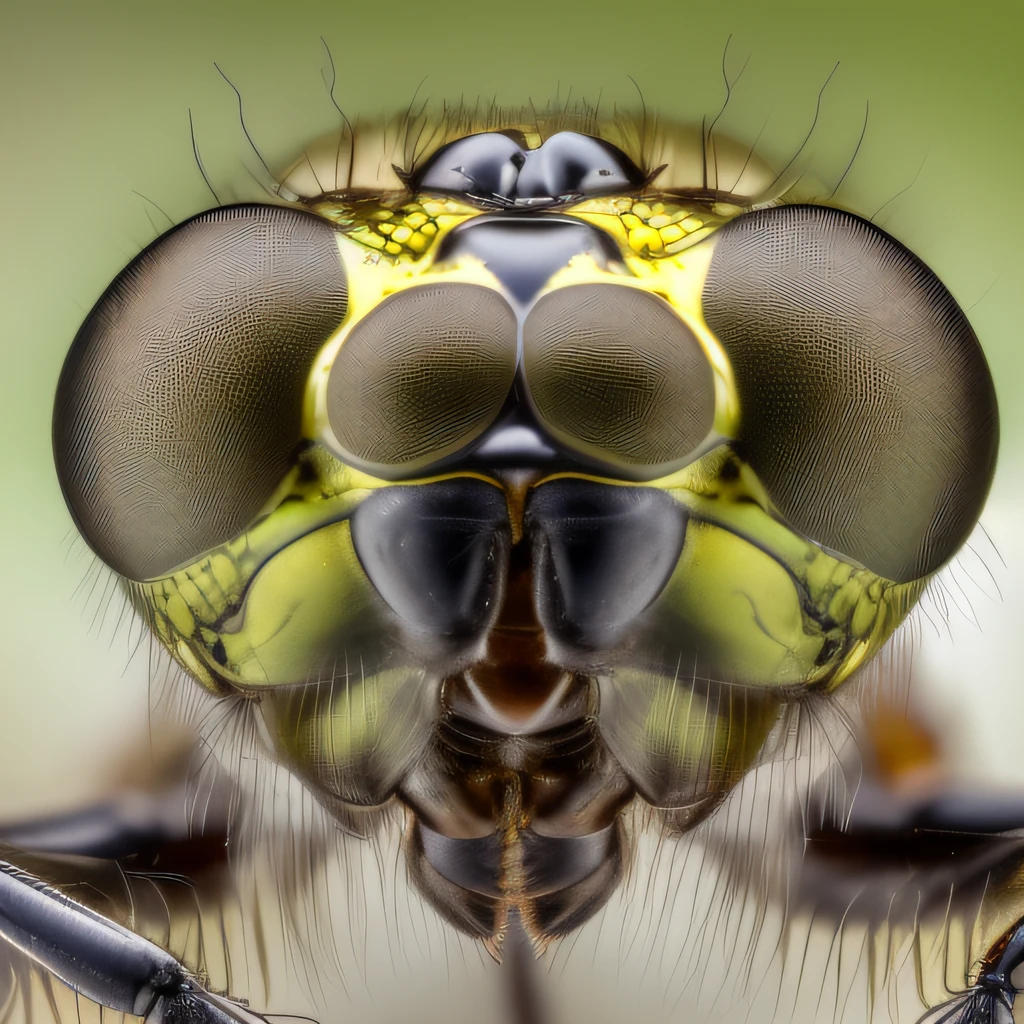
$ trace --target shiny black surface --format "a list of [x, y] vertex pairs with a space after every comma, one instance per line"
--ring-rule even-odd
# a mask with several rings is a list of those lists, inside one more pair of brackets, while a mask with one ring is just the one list
[[631, 623], [659, 595], [677, 563], [685, 537], [686, 513], [667, 493], [652, 488], [616, 486], [574, 479], [554, 481], [535, 489], [524, 513], [527, 532], [532, 538], [538, 587], [537, 606], [540, 620], [550, 635], [574, 646], [596, 649], [612, 647]]
[[574, 132], [559, 132], [531, 151], [508, 133], [488, 132], [466, 137], [443, 147], [409, 177], [409, 184], [414, 190], [456, 194], [490, 207], [531, 209], [592, 196], [619, 194], [639, 189], [644, 183], [645, 175], [626, 154], [608, 142]]
[[[594, 833], [580, 836], [547, 836], [528, 828], [520, 834], [526, 890], [533, 896], [554, 892], [576, 885], [601, 868], [616, 841], [616, 824]], [[480, 838], [452, 839], [432, 830], [419, 822], [419, 839], [426, 859], [438, 874], [462, 888], [490, 896], [502, 896], [502, 837], [500, 833]]]
[[439, 246], [436, 261], [439, 266], [467, 255], [480, 259], [515, 299], [524, 304], [531, 300], [554, 273], [566, 266], [573, 257], [583, 254], [590, 255], [601, 269], [622, 262], [618, 247], [610, 235], [579, 219], [553, 214], [524, 217], [496, 214], [476, 217], [455, 227]]
[[264, 1019], [238, 1004], [205, 991], [180, 962], [153, 943], [80, 904], [10, 864], [0, 860], [0, 936], [84, 996], [105, 1007], [130, 1015], [143, 1016], [154, 1024], [230, 1024], [256, 1024]]
[[509, 541], [507, 507], [500, 489], [472, 478], [410, 487], [394, 487], [378, 491], [365, 500], [352, 517], [352, 538], [358, 557], [372, 583], [409, 630], [465, 641], [482, 633], [496, 613]]

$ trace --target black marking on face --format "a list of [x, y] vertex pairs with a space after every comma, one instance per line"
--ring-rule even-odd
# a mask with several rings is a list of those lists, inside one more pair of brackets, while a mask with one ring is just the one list
[[456, 195], [485, 206], [507, 209], [530, 210], [591, 197], [632, 192], [644, 187], [645, 175], [627, 155], [608, 142], [575, 132], [563, 131], [552, 136], [536, 149], [528, 149], [505, 133], [485, 132], [455, 141], [443, 147], [409, 178], [408, 184], [412, 190]]

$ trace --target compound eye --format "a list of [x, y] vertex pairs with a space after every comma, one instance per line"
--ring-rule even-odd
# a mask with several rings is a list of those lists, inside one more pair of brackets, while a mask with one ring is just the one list
[[606, 284], [584, 284], [561, 288], [542, 297], [531, 311], [523, 327], [524, 368], [531, 396], [546, 427], [566, 445], [638, 478], [651, 477], [691, 455], [708, 436], [714, 420], [715, 404], [713, 372], [696, 337], [663, 299], [635, 288]]
[[54, 447], [59, 478], [72, 515], [92, 549], [117, 572], [136, 581], [157, 577], [233, 537], [248, 526], [285, 475], [301, 433], [306, 381], [316, 354], [347, 313], [347, 287], [334, 229], [312, 215], [282, 207], [247, 205], [210, 211], [170, 231], [137, 257], [113, 282], [80, 329], [65, 363], [58, 386], [54, 418]]
[[798, 531], [895, 582], [917, 579], [937, 570], [962, 544], [978, 518], [994, 471], [998, 437], [996, 397], [985, 359], [965, 315], [931, 270], [899, 243], [857, 216], [825, 207], [791, 206], [752, 212], [736, 219], [720, 231], [703, 292], [704, 316], [731, 358], [740, 400], [742, 448], [782, 516]]
[[336, 443], [346, 461], [388, 479], [408, 475], [461, 450], [478, 438], [500, 413], [515, 376], [517, 323], [513, 310], [496, 291], [466, 282], [440, 282], [407, 289], [390, 296], [353, 327], [334, 361], [327, 386], [327, 416]]

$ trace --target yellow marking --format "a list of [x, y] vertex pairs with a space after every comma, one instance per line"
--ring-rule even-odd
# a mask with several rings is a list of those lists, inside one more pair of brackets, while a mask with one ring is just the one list
[[170, 596], [166, 603], [166, 615], [176, 632], [183, 637], [191, 637], [195, 630], [195, 620], [191, 611], [183, 598], [180, 594], [175, 593]]
[[652, 254], [660, 252], [663, 247], [661, 235], [652, 228], [642, 225], [629, 231], [628, 239], [631, 249], [638, 254], [643, 253], [645, 248]]
[[805, 570], [805, 578], [809, 589], [815, 593], [821, 592], [831, 585], [831, 580], [835, 565], [835, 559], [829, 557], [819, 550], [818, 557], [814, 557]]
[[845, 659], [837, 669], [829, 680], [827, 690], [831, 692], [848, 679], [881, 645], [862, 640], [853, 645]]
[[180, 597], [195, 614], [202, 619], [208, 619], [216, 613], [192, 578], [186, 575], [178, 581], [178, 593]]
[[238, 582], [237, 566], [227, 557], [221, 553], [215, 553], [207, 560], [206, 565], [211, 576], [222, 593], [232, 593]]
[[863, 590], [857, 602], [850, 623], [850, 630], [853, 635], [862, 639], [867, 637], [871, 631], [878, 613], [878, 599], [872, 597], [869, 590]]
[[[385, 253], [393, 261], [409, 260], [414, 262], [430, 251], [430, 244], [424, 239], [437, 239], [457, 224], [480, 213], [476, 208], [452, 199], [423, 199], [403, 193], [387, 193], [373, 197], [347, 197], [337, 194], [308, 201], [306, 207], [334, 222], [344, 234], [360, 244]], [[387, 244], [389, 239], [397, 243], [397, 247]], [[421, 238], [415, 235], [421, 230]]]
[[846, 621], [850, 619], [863, 592], [861, 583], [858, 578], [851, 578], [834, 592], [827, 607], [829, 616], [839, 622]]
[[[300, 480], [290, 498], [235, 539], [170, 576], [135, 586], [135, 599], [153, 625], [159, 639], [181, 665], [215, 693], [275, 683], [299, 682], [318, 670], [319, 660], [329, 652], [331, 639], [344, 633], [347, 624], [372, 598], [373, 591], [352, 548], [348, 518], [374, 488], [386, 484], [340, 465], [320, 448], [318, 458], [303, 458], [318, 477], [315, 481]], [[470, 477], [502, 491], [502, 483], [478, 473], [446, 473], [406, 483], [410, 485]], [[343, 488], [340, 494], [325, 495], [334, 485]], [[213, 654], [219, 642], [223, 653]]]
[[[628, 247], [647, 258], [655, 259], [675, 255], [696, 244], [744, 210], [731, 204], [717, 203], [710, 207], [697, 201], [666, 200], [653, 202], [620, 197], [609, 197], [581, 202], [566, 212], [585, 220], [613, 235], [623, 248]], [[639, 234], [649, 228], [661, 235], [657, 243], [648, 234]]]
[[423, 253], [429, 248], [431, 243], [430, 238], [421, 232], [416, 232], [410, 237], [406, 243], [406, 247], [419, 254]]
[[845, 584], [849, 579], [854, 570], [852, 566], [844, 562], [838, 562], [833, 572], [830, 582], [833, 586], [839, 587]]
[[179, 640], [172, 649], [171, 653], [183, 668], [205, 688], [217, 695], [223, 695], [229, 691], [224, 685], [214, 678], [207, 667], [197, 657], [189, 645], [183, 641]]
[[[363, 250], [343, 234], [336, 240], [348, 283], [349, 308], [346, 318], [322, 348], [315, 361], [308, 380], [303, 417], [303, 436], [326, 444], [330, 450], [339, 453], [343, 450], [333, 432], [327, 413], [327, 386], [332, 366], [347, 337], [361, 320], [390, 296], [429, 281], [439, 280], [472, 283], [497, 291], [501, 290], [498, 281], [479, 259], [468, 256], [440, 270], [434, 269], [427, 261], [384, 260], [368, 265], [363, 258]], [[401, 249], [397, 242], [389, 241], [385, 250]]]
[[724, 218], [730, 219], [744, 212], [742, 207], [732, 204], [724, 202], [717, 202], [712, 205], [712, 212], [717, 216]]

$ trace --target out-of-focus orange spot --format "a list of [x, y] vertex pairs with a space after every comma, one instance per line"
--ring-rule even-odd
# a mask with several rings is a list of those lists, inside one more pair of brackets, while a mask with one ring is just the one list
[[936, 788], [945, 781], [940, 743], [934, 732], [921, 720], [912, 716], [906, 709], [887, 705], [879, 705], [865, 716], [865, 732], [869, 749], [865, 751], [865, 760], [873, 765], [881, 781], [890, 789], [903, 793], [915, 793]]

